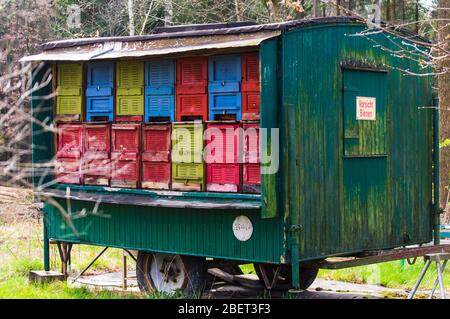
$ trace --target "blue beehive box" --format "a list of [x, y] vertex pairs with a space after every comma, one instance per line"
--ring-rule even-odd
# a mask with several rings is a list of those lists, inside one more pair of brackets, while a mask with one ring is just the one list
[[112, 122], [114, 114], [114, 66], [113, 62], [94, 62], [88, 64], [87, 80], [86, 87], [86, 120], [90, 122], [98, 120], [106, 120]]
[[209, 80], [208, 89], [209, 93], [224, 92], [240, 92], [241, 76], [241, 59], [240, 55], [222, 55], [220, 56], [213, 56], [209, 58]]
[[149, 122], [155, 120], [165, 120], [174, 121], [174, 110], [175, 106], [174, 87], [175, 82], [174, 79], [174, 60], [159, 60], [157, 61], [150, 61], [145, 63], [145, 122]]
[[242, 107], [241, 109], [242, 101], [241, 102], [242, 96], [240, 92], [233, 92], [229, 93], [209, 93], [209, 120], [213, 121], [219, 119], [219, 117], [226, 120], [227, 116], [234, 115], [234, 120], [241, 120], [242, 112]]
[[221, 55], [219, 56], [211, 56], [209, 59], [209, 80], [208, 84], [209, 102], [209, 120], [215, 120], [219, 117], [228, 116], [234, 116], [235, 120], [240, 120], [242, 111], [241, 90], [241, 55]]

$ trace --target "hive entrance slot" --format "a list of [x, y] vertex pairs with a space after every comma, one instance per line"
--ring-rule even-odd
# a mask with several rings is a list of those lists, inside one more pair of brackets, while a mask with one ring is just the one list
[[202, 115], [191, 115], [187, 116], [181, 116], [181, 120], [182, 122], [185, 121], [187, 122], [192, 121], [203, 120], [203, 119]]
[[131, 116], [117, 116], [116, 119], [117, 122], [142, 122], [143, 116], [139, 115], [133, 115]]
[[90, 118], [90, 122], [109, 122], [109, 116], [91, 116]]
[[214, 116], [214, 120], [225, 121], [236, 121], [237, 119], [237, 118], [236, 114], [215, 114]]
[[165, 116], [153, 117], [151, 116], [146, 119], [146, 122], [169, 122], [171, 121], [170, 116]]
[[76, 114], [72, 115], [56, 115], [55, 120], [57, 122], [79, 122], [81, 121], [81, 117], [79, 114]]

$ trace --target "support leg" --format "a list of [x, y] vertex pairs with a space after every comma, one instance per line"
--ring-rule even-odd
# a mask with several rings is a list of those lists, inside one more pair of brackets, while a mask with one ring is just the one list
[[47, 224], [45, 221], [45, 214], [43, 220], [43, 253], [44, 269], [45, 271], [49, 271], [50, 269], [50, 245], [48, 235], [48, 229]]
[[127, 288], [127, 255], [126, 257], [127, 252], [125, 250], [123, 253], [123, 285], [123, 289], [126, 290]]
[[[437, 277], [436, 279], [433, 286], [432, 290], [428, 299], [432, 299], [432, 298], [439, 283], [439, 279]], [[442, 273], [444, 273], [446, 265], [448, 260], [445, 260], [442, 266]]]
[[70, 262], [70, 256], [73, 244], [71, 243], [57, 242], [57, 245], [59, 254], [61, 261], [61, 272], [67, 279], [68, 275], [68, 265]]
[[438, 274], [438, 278], [439, 282], [441, 299], [446, 299], [445, 287], [444, 285], [443, 278], [443, 274], [440, 260], [438, 259], [436, 262]]
[[407, 298], [407, 299], [411, 299], [413, 298], [415, 294], [429, 267], [431, 262], [428, 258], [422, 270], [418, 279], [413, 288], [409, 294]]
[[80, 277], [96, 262], [103, 254], [109, 247], [105, 247], [84, 269], [71, 281], [74, 282]]

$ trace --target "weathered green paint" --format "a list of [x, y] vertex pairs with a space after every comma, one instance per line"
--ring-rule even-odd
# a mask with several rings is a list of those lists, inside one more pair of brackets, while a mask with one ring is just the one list
[[[40, 88], [33, 91], [31, 103], [31, 114], [34, 120], [32, 123], [32, 180], [34, 187], [38, 187], [43, 184], [47, 183], [53, 179], [53, 173], [48, 164], [51, 160], [54, 153], [53, 142], [53, 135], [51, 131], [43, 129], [43, 125], [50, 127], [53, 117], [52, 81], [47, 81], [52, 65], [45, 63], [41, 63], [33, 70], [32, 81], [32, 88]], [[44, 216], [43, 221], [43, 248], [44, 270], [50, 270], [50, 254], [48, 232], [48, 221]]]
[[[215, 257], [277, 263], [282, 255], [282, 226], [279, 219], [260, 219], [260, 210], [247, 210], [243, 211], [229, 210], [219, 210], [215, 211], [190, 209], [153, 208], [124, 205], [114, 205], [104, 204], [100, 205], [97, 214], [92, 214], [95, 203], [72, 201], [70, 214], [74, 229], [64, 222], [62, 214], [54, 207], [48, 204], [44, 207], [49, 223], [49, 234], [50, 238], [66, 241], [132, 249]], [[252, 221], [254, 229], [253, 235], [248, 241], [242, 242], [235, 238], [232, 229], [233, 220], [240, 215], [246, 215]], [[66, 207], [65, 200], [57, 200], [62, 207]], [[78, 214], [86, 208], [86, 215]]]
[[[432, 111], [417, 107], [431, 105], [431, 85], [429, 77], [404, 76], [397, 68], [418, 71], [418, 67], [411, 60], [394, 57], [381, 50], [365, 37], [352, 35], [364, 29], [362, 25], [329, 25], [297, 29], [288, 32], [283, 36], [281, 63], [283, 67], [282, 114], [284, 129], [282, 168], [288, 170], [283, 175], [284, 192], [283, 201], [290, 223], [301, 227], [298, 233], [300, 260], [319, 259], [327, 256], [373, 249], [389, 248], [409, 244], [431, 241], [432, 129]], [[385, 122], [383, 116], [379, 126], [358, 127], [358, 141], [347, 155], [382, 154], [386, 156], [363, 158], [346, 158], [344, 147], [344, 111], [343, 70], [340, 63], [349, 61], [358, 64], [387, 65], [388, 73], [376, 75], [373, 81], [386, 81], [386, 93], [378, 86], [373, 94], [386, 95]], [[369, 35], [372, 40], [392, 48], [401, 43], [399, 39], [383, 34]], [[364, 90], [367, 80], [356, 77], [354, 82]]]
[[48, 224], [47, 220], [44, 220], [43, 227], [43, 251], [44, 269], [45, 271], [49, 271], [50, 269], [50, 244], [48, 234]]
[[[278, 111], [280, 106], [279, 95], [278, 60], [278, 47], [279, 39], [275, 38], [264, 42], [261, 44], [259, 53], [260, 57], [261, 97], [260, 108], [264, 110], [261, 114], [261, 128], [267, 130], [261, 130], [261, 140], [267, 139], [266, 147], [261, 147], [261, 154], [272, 155], [272, 128], [279, 129]], [[263, 174], [261, 177], [262, 201], [261, 218], [273, 218], [277, 216], [277, 211], [279, 210], [277, 197], [279, 192], [277, 180], [279, 174]], [[263, 161], [261, 165], [262, 169], [275, 164], [271, 161]], [[279, 140], [273, 142], [279, 144]]]
[[[94, 204], [76, 200], [71, 203], [71, 212], [79, 212], [86, 207], [88, 214], [68, 213], [80, 235], [76, 235], [56, 208], [47, 203], [44, 209], [50, 238], [99, 245], [252, 261], [285, 262], [295, 265], [300, 262], [373, 249], [383, 249], [430, 241], [433, 227], [432, 190], [433, 110], [417, 108], [431, 105], [431, 78], [404, 76], [397, 68], [419, 71], [412, 61], [389, 55], [364, 37], [349, 36], [364, 29], [362, 24], [329, 24], [284, 31], [279, 38], [263, 42], [260, 50], [262, 102], [261, 119], [262, 127], [280, 129], [280, 168], [276, 175], [262, 175], [262, 195], [197, 193], [177, 192], [177, 196], [185, 196], [193, 201], [203, 197], [212, 200], [261, 201], [262, 209], [211, 210], [149, 207], [118, 204], [100, 204], [101, 215], [90, 214]], [[356, 94], [343, 89], [347, 77], [343, 72], [351, 72], [349, 83], [364, 95], [376, 95], [380, 112], [375, 123], [357, 123], [353, 118], [347, 117], [345, 99], [354, 100]], [[46, 162], [53, 155], [52, 134], [39, 135], [40, 127], [34, 125], [33, 163]], [[233, 236], [232, 223], [238, 214], [247, 215], [253, 223], [254, 233], [248, 242], [240, 242]], [[139, 196], [161, 196], [158, 192], [83, 186], [72, 187], [101, 195], [106, 192], [130, 193]], [[382, 74], [365, 71], [351, 71], [342, 67], [342, 61], [346, 64], [382, 66], [388, 71]], [[382, 34], [372, 34], [370, 38], [388, 47], [401, 46], [401, 40]], [[52, 115], [39, 109], [38, 103], [33, 103], [33, 111], [42, 119]], [[385, 83], [384, 87], [369, 85], [371, 81]], [[345, 145], [348, 137], [355, 138], [354, 144]], [[67, 208], [65, 201], [57, 200], [63, 208]], [[298, 273], [294, 272], [294, 278], [298, 284]]]
[[33, 118], [32, 127], [32, 160], [33, 166], [32, 168], [33, 182], [34, 187], [50, 182], [53, 178], [53, 172], [49, 165], [53, 157], [54, 151], [53, 138], [53, 134], [50, 129], [53, 121], [53, 110], [52, 85], [52, 81], [46, 81], [47, 77], [51, 74], [51, 65], [47, 63], [42, 63], [33, 70], [32, 88], [35, 88], [32, 93], [31, 107], [31, 114]]
[[[387, 97], [386, 93], [387, 87], [386, 73], [351, 70], [343, 70], [343, 82], [344, 100], [343, 104], [344, 128], [344, 156], [359, 156], [382, 155], [386, 154], [386, 109]], [[359, 97], [372, 98], [376, 98], [376, 120], [358, 120], [356, 114], [356, 102]]]
[[436, 95], [433, 100], [434, 111], [433, 114], [433, 129], [434, 127], [433, 134], [433, 172], [434, 176], [433, 185], [433, 193], [434, 201], [433, 199], [434, 223], [433, 229], [434, 239], [434, 244], [438, 245], [440, 242], [441, 234], [440, 219], [442, 211], [440, 204], [440, 179], [439, 150], [440, 146], [439, 135], [439, 101]]

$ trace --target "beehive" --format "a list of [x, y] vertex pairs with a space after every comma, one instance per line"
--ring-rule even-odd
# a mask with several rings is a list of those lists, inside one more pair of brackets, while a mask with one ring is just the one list
[[111, 161], [112, 172], [111, 179], [111, 186], [122, 187], [129, 187], [134, 188], [138, 187], [140, 172], [139, 168], [140, 148], [141, 124], [128, 123], [126, 124], [113, 124], [111, 130], [112, 138]]
[[109, 185], [110, 175], [110, 128], [110, 124], [84, 124], [84, 134], [83, 164], [83, 175], [84, 183], [88, 185]]
[[120, 61], [116, 63], [116, 121], [142, 121], [144, 113], [144, 63], [140, 61]]
[[171, 144], [171, 124], [152, 124], [150, 125], [144, 125], [142, 129], [143, 148], [142, 157], [142, 188], [157, 189], [169, 189], [171, 178], [171, 164], [170, 160]]
[[83, 126], [80, 124], [62, 124], [58, 125], [56, 161], [56, 165], [55, 169], [58, 183], [66, 183], [81, 184], [81, 162], [83, 139]]
[[74, 120], [78, 121], [82, 119], [82, 103], [83, 69], [81, 63], [61, 63], [56, 66], [57, 70], [57, 75], [56, 80], [57, 84], [56, 93], [56, 121], [62, 121]]
[[174, 121], [175, 110], [174, 109], [175, 105], [174, 68], [174, 60], [156, 60], [145, 63], [145, 122], [156, 121]]
[[243, 160], [243, 179], [242, 186], [243, 192], [250, 193], [260, 193], [261, 176], [260, 159], [260, 123], [252, 123], [250, 124], [243, 124], [243, 149], [244, 153]]
[[242, 55], [242, 120], [260, 120], [260, 91], [259, 52], [254, 52], [252, 53], [246, 53]]
[[114, 63], [110, 62], [96, 62], [88, 64], [86, 94], [86, 119], [88, 122], [95, 121], [107, 121], [112, 122], [114, 113]]
[[200, 121], [196, 123], [173, 123], [172, 144], [172, 189], [183, 190], [190, 190], [199, 191], [203, 190], [204, 182], [203, 144], [203, 125]]
[[187, 58], [181, 58], [177, 59], [177, 67], [176, 90], [177, 97], [176, 114], [176, 120], [179, 121], [197, 119], [201, 119], [205, 121], [208, 119], [207, 88], [207, 79], [208, 75], [207, 71], [208, 67], [208, 59], [205, 57], [191, 57]]
[[205, 149], [205, 155], [207, 178], [207, 191], [232, 192], [238, 192], [240, 187], [240, 165], [238, 159], [238, 154], [240, 147], [241, 138], [239, 128], [239, 124], [216, 124], [208, 124], [205, 133], [206, 146]]
[[[178, 54], [212, 54], [259, 50], [261, 78], [260, 83], [261, 127], [267, 129], [268, 152], [271, 145], [279, 146], [279, 170], [267, 173], [268, 164], [261, 165], [261, 196], [244, 194], [157, 192], [71, 186], [81, 196], [78, 200], [68, 201], [61, 197], [63, 187], [49, 184], [46, 191], [51, 201], [44, 206], [45, 220], [44, 247], [48, 247], [49, 239], [62, 242], [90, 244], [172, 254], [189, 255], [194, 267], [204, 265], [205, 257], [247, 263], [266, 263], [291, 268], [293, 284], [297, 289], [307, 278], [297, 271], [305, 261], [319, 267], [324, 257], [360, 255], [365, 252], [430, 242], [433, 234], [439, 235], [439, 224], [432, 225], [439, 216], [439, 178], [433, 171], [439, 168], [438, 151], [438, 108], [423, 110], [423, 106], [432, 106], [432, 76], [404, 77], [401, 71], [407, 69], [413, 72], [427, 71], [388, 52], [414, 44], [406, 38], [414, 37], [410, 32], [397, 36], [391, 32], [369, 32], [365, 23], [354, 17], [341, 16], [246, 27], [208, 26], [181, 26], [130, 41], [121, 37], [113, 39], [117, 47], [134, 47], [138, 49], [107, 52], [111, 57], [136, 58], [136, 54], [152, 54], [156, 36], [160, 53], [166, 52], [168, 57]], [[96, 45], [112, 39], [91, 39], [88, 45], [85, 39], [47, 43], [48, 50], [35, 59], [56, 57], [63, 59], [73, 52], [71, 59], [85, 58], [85, 52], [95, 53]], [[51, 132], [42, 132], [40, 125], [33, 125], [33, 161], [37, 166], [33, 178], [36, 186], [47, 177], [40, 175], [39, 167], [53, 158]], [[67, 221], [53, 202], [68, 210], [79, 211], [93, 206], [91, 198], [111, 201], [101, 203], [100, 210], [111, 218], [100, 218], [92, 214], [73, 219], [74, 227], [84, 230], [81, 238], [66, 225]], [[52, 94], [48, 86], [32, 94], [33, 113], [41, 123], [52, 117], [52, 101], [41, 98]], [[258, 163], [247, 163], [246, 185], [258, 185]], [[33, 83], [44, 83], [49, 71], [45, 63], [43, 69], [35, 71]], [[361, 108], [371, 108], [373, 117], [356, 117]], [[48, 249], [44, 249], [45, 263], [49, 265]], [[368, 37], [348, 37], [356, 33], [365, 33]], [[387, 50], [374, 46], [374, 42], [383, 44]], [[356, 97], [366, 97], [364, 104]]]
[[209, 57], [209, 77], [208, 81], [209, 107], [209, 120], [229, 119], [240, 120], [241, 116], [242, 97], [241, 96], [241, 59], [240, 55], [220, 55]]
[[242, 96], [240, 92], [230, 92], [226, 93], [209, 93], [209, 118], [211, 121], [218, 120], [241, 120], [242, 107]]

